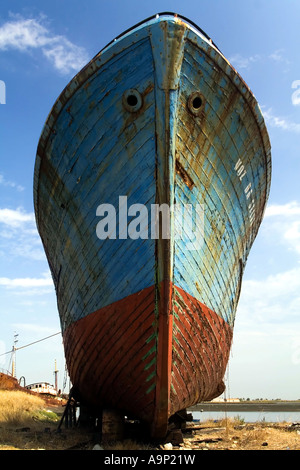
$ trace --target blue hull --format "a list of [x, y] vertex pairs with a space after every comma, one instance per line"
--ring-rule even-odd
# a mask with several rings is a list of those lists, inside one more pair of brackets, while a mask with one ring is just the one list
[[[154, 435], [164, 435], [169, 417], [177, 411], [202, 400], [210, 399], [222, 392], [221, 384], [228, 359], [237, 305], [246, 261], [262, 220], [270, 188], [271, 164], [269, 139], [258, 104], [246, 84], [204, 33], [186, 20], [173, 15], [157, 15], [119, 37], [99, 53], [69, 84], [55, 103], [42, 132], [37, 152], [34, 185], [36, 219], [55, 284], [67, 362], [71, 379], [83, 400], [94, 405], [112, 405], [135, 413], [150, 423]], [[192, 219], [179, 219], [171, 209], [168, 237], [152, 236], [150, 215], [154, 204], [175, 208], [185, 204], [201, 208], [201, 230], [194, 227]], [[116, 370], [111, 352], [100, 349], [104, 333], [115, 355], [130, 357], [143, 350], [138, 364], [128, 360], [126, 377], [105, 375], [97, 359], [107, 360], [106, 370]], [[108, 318], [112, 315], [112, 305], [116, 316], [114, 322], [120, 331], [125, 320], [122, 312], [126, 310], [126, 319], [137, 312], [149, 328], [147, 335], [130, 333], [130, 328], [122, 330], [127, 339], [126, 346], [118, 339]], [[132, 373], [140, 362], [140, 396], [149, 396], [148, 403], [139, 398], [130, 401], [129, 395], [133, 396]], [[115, 209], [114, 218], [116, 225], [103, 225], [104, 203]], [[147, 221], [137, 218], [142, 206], [146, 208]], [[118, 382], [130, 391], [126, 397], [119, 391]], [[208, 332], [205, 337], [195, 332], [199, 328]], [[146, 318], [142, 315], [146, 304], [150, 306]], [[139, 295], [144, 303], [135, 303]], [[119, 205], [126, 200], [127, 207]]]

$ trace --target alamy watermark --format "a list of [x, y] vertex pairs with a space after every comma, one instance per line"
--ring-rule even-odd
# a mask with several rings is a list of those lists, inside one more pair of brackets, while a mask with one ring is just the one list
[[96, 210], [96, 215], [101, 218], [96, 227], [96, 234], [99, 239], [130, 239], [134, 240], [141, 239], [170, 239], [172, 231], [171, 223], [173, 226], [174, 238], [177, 240], [183, 240], [187, 250], [197, 250], [201, 248], [204, 237], [204, 204], [175, 204], [171, 206], [167, 204], [151, 204], [149, 211], [146, 205], [137, 203], [128, 206], [128, 201], [127, 196], [119, 196], [118, 207], [108, 203], [100, 204]]
[[0, 80], [0, 104], [6, 104], [6, 86], [4, 81]]

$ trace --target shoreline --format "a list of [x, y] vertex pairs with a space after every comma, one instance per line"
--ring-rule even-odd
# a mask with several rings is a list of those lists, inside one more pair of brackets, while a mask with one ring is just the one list
[[268, 412], [280, 412], [278, 411], [300, 412], [300, 401], [275, 401], [273, 402], [213, 402], [215, 403], [209, 402], [200, 403], [189, 408], [187, 412], [203, 411], [207, 411], [211, 412], [218, 411], [230, 411], [253, 412], [257, 412], [261, 411]]

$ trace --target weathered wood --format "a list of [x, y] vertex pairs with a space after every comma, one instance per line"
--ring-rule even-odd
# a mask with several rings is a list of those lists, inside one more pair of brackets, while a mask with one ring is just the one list
[[[170, 416], [184, 408], [220, 395], [224, 389], [223, 379], [231, 346], [234, 322], [245, 264], [262, 219], [270, 188], [271, 168], [270, 145], [264, 121], [255, 98], [248, 87], [218, 49], [203, 32], [183, 18], [172, 15], [158, 15], [132, 29], [105, 48], [69, 83], [57, 100], [47, 120], [38, 145], [34, 183], [34, 201], [38, 229], [43, 242], [55, 285], [69, 375], [84, 402], [96, 410], [105, 406], [127, 411], [148, 424], [154, 437], [166, 436]], [[163, 236], [163, 229], [152, 232], [150, 223], [138, 218], [137, 212], [150, 215], [155, 204], [169, 206], [169, 236]], [[192, 218], [180, 222], [171, 205], [203, 208], [202, 218], [196, 220], [196, 232]], [[108, 203], [111, 209], [107, 232], [103, 221]]]

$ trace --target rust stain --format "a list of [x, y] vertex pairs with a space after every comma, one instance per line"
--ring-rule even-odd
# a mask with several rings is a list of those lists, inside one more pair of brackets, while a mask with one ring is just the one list
[[182, 165], [178, 159], [176, 159], [176, 167], [175, 165], [176, 172], [183, 180], [185, 184], [190, 188], [188, 189], [193, 189], [194, 185], [194, 183], [192, 179], [188, 174], [186, 170], [184, 169]]

